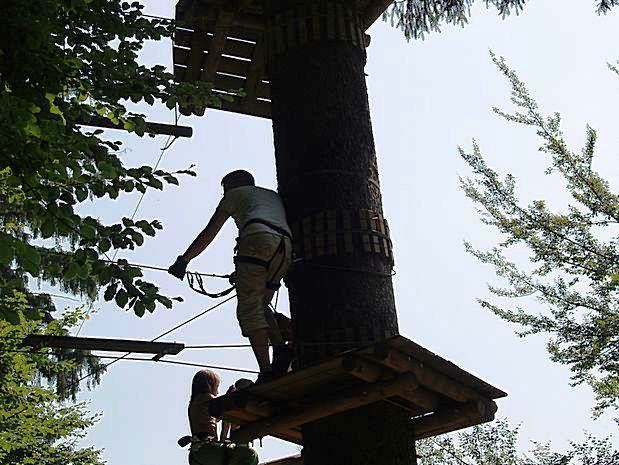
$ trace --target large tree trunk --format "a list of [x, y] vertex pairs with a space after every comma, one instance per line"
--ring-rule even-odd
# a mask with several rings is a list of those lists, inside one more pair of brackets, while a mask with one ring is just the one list
[[[382, 204], [364, 72], [366, 58], [364, 46], [349, 40], [343, 30], [335, 35], [329, 32], [329, 20], [323, 15], [320, 26], [315, 28], [308, 16], [311, 7], [298, 7], [292, 11], [286, 10], [291, 2], [271, 2], [271, 26], [286, 17], [289, 34], [279, 34], [285, 27], [272, 33], [269, 52], [270, 60], [273, 126], [279, 190], [284, 200], [294, 232], [297, 249], [304, 248], [304, 255], [295, 265], [287, 281], [300, 366], [307, 366], [347, 348], [361, 346], [397, 334], [398, 328], [391, 277], [392, 259], [384, 249], [369, 252], [358, 239], [363, 225], [356, 214], [369, 210], [371, 215], [382, 216]], [[408, 465], [416, 463], [413, 431], [408, 413], [388, 403], [379, 403], [305, 425], [303, 429], [305, 465], [340, 465], [355, 464]], [[316, 232], [328, 224], [326, 211], [331, 213], [338, 230], [336, 250], [317, 253], [314, 247], [324, 236]], [[350, 21], [355, 2], [345, 3], [309, 2], [310, 5], [320, 4], [326, 14], [342, 14]], [[343, 230], [356, 230], [354, 243], [345, 248]], [[299, 40], [300, 23], [304, 27], [317, 33]], [[273, 44], [282, 37], [288, 38], [287, 44]], [[345, 215], [352, 215], [352, 225], [345, 224]], [[340, 18], [335, 18], [330, 24], [345, 24]]]

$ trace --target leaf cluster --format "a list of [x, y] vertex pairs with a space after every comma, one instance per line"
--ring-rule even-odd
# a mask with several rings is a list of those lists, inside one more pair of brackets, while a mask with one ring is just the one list
[[[407, 40], [415, 39], [424, 39], [426, 35], [432, 32], [440, 32], [442, 23], [457, 25], [464, 27], [468, 22], [474, 0], [396, 0], [384, 14], [383, 19], [390, 22], [392, 26], [402, 30]], [[519, 14], [523, 9], [527, 0], [483, 0], [487, 8], [494, 6], [502, 19], [513, 13]], [[595, 0], [595, 8], [598, 14], [607, 14], [612, 7], [619, 5], [619, 0]]]
[[[481, 251], [466, 243], [467, 250], [483, 262], [493, 266], [498, 274], [509, 284], [505, 287], [490, 286], [490, 290], [499, 297], [519, 298], [533, 296], [549, 309], [547, 313], [533, 314], [519, 307], [512, 309], [481, 299], [481, 304], [505, 320], [522, 325], [521, 335], [545, 333], [551, 336], [548, 348], [552, 360], [568, 365], [572, 371], [574, 384], [589, 383], [595, 391], [598, 402], [595, 413], [617, 404], [619, 396], [619, 196], [611, 189], [609, 183], [592, 167], [597, 135], [593, 128], [587, 126], [585, 144], [580, 151], [571, 151], [561, 130], [561, 118], [559, 114], [544, 116], [524, 84], [502, 58], [492, 55], [493, 61], [510, 82], [515, 111], [510, 113], [495, 109], [496, 113], [507, 120], [533, 129], [541, 141], [540, 152], [548, 157], [549, 165], [546, 174], [557, 174], [564, 183], [570, 201], [561, 212], [550, 208], [544, 200], [536, 200], [524, 206], [518, 197], [515, 178], [508, 174], [504, 179], [486, 163], [478, 144], [474, 142], [471, 152], [460, 149], [460, 154], [472, 170], [474, 176], [461, 179], [461, 185], [466, 195], [478, 205], [482, 221], [500, 232], [504, 240], [490, 251]], [[506, 257], [506, 252], [516, 247], [524, 247], [529, 253], [531, 269], [525, 269]]]
[[[99, 451], [91, 447], [81, 448], [76, 443], [85, 436], [86, 429], [93, 425], [98, 416], [88, 414], [84, 403], [66, 405], [62, 401], [65, 397], [58, 394], [54, 386], [58, 380], [71, 376], [79, 376], [84, 366], [83, 359], [66, 355], [61, 359], [45, 349], [30, 351], [22, 345], [23, 338], [32, 333], [37, 333], [62, 335], [77, 322], [78, 312], [46, 325], [25, 320], [15, 324], [0, 320], [0, 463], [18, 465], [51, 464], [98, 465], [103, 463]], [[41, 383], [41, 373], [46, 381]], [[65, 393], [69, 386], [64, 385]]]
[[146, 128], [144, 116], [127, 110], [128, 103], [164, 104], [173, 109], [177, 104], [192, 105], [220, 102], [207, 83], [176, 83], [172, 74], [161, 65], [147, 66], [139, 62], [138, 55], [146, 41], [170, 38], [174, 31], [174, 24], [144, 17], [141, 3], [115, 0], [73, 0], [69, 2], [51, 0], [5, 1], [0, 19], [0, 268], [0, 291], [10, 291], [17, 281], [27, 284], [27, 275], [60, 286], [63, 290], [92, 299], [101, 286], [106, 286], [106, 297], [141, 316], [147, 311], [153, 311], [158, 303], [170, 308], [173, 300], [160, 294], [156, 286], [142, 279], [141, 271], [124, 263], [110, 264], [108, 251], [130, 250], [143, 245], [146, 236], [154, 236], [162, 227], [160, 221], [124, 218], [115, 224], [105, 224], [100, 219], [81, 214], [80, 204], [94, 200], [115, 200], [121, 195], [135, 191], [143, 193], [150, 189], [162, 190], [166, 184], [178, 185], [180, 175], [196, 175], [191, 169], [174, 172], [155, 170], [148, 166], [127, 167], [121, 158], [121, 143], [107, 138], [103, 130], [88, 131], [81, 123], [97, 118], [104, 118], [138, 136], [144, 136]]

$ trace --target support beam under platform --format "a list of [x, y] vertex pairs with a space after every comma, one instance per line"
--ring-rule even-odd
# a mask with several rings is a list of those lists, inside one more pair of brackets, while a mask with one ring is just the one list
[[407, 374], [396, 378], [392, 380], [362, 385], [352, 390], [329, 399], [327, 398], [300, 407], [275, 416], [240, 427], [234, 434], [233, 439], [238, 442], [245, 442], [268, 435], [271, 431], [284, 432], [298, 426], [318, 420], [322, 418], [363, 406], [398, 395], [402, 392], [415, 390], [418, 386], [415, 381], [414, 376]]
[[358, 350], [348, 351], [321, 363], [286, 375], [273, 381], [256, 385], [213, 399], [209, 404], [210, 414], [224, 418], [240, 426], [233, 439], [243, 442], [270, 435], [302, 444], [301, 427], [305, 424], [376, 402], [388, 402], [409, 411], [418, 438], [429, 437], [493, 420], [497, 407], [494, 400], [507, 394], [400, 335], [379, 343]]

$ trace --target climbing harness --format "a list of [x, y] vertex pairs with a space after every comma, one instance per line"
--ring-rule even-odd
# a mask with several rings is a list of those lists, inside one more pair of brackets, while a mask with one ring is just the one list
[[198, 435], [191, 436], [187, 435], [178, 439], [177, 444], [183, 448], [191, 443], [189, 456], [190, 462], [200, 465], [211, 465], [209, 464], [205, 464], [197, 459], [194, 455], [204, 446], [210, 446], [221, 447], [223, 454], [222, 461], [217, 463], [221, 465], [228, 465], [232, 457], [233, 450], [240, 447], [248, 447], [247, 445], [241, 444], [237, 444], [228, 440], [224, 441], [220, 441], [213, 437], [202, 437]]
[[282, 255], [282, 259], [277, 268], [267, 280], [266, 283], [266, 288], [273, 291], [278, 291], [280, 287], [279, 282], [274, 281], [275, 278], [279, 273], [284, 265], [286, 254], [286, 238], [292, 241], [292, 236], [287, 230], [276, 225], [268, 221], [258, 218], [254, 218], [245, 223], [239, 231], [239, 238], [241, 235], [242, 231], [252, 224], [260, 224], [265, 225], [280, 235], [280, 242], [272, 256], [267, 261], [253, 256], [241, 255], [236, 255], [234, 258], [234, 263], [248, 263], [264, 267], [267, 271], [277, 256]]
[[[266, 285], [267, 289], [278, 291], [280, 287], [280, 283], [273, 280], [280, 272], [284, 264], [286, 253], [286, 243], [285, 238], [292, 239], [291, 234], [286, 230], [265, 220], [256, 218], [248, 221], [240, 230], [239, 235], [245, 228], [251, 224], [262, 224], [267, 226], [280, 235], [280, 242], [274, 253], [269, 260], [264, 260], [253, 256], [237, 255], [234, 258], [234, 263], [251, 263], [263, 267], [268, 270], [277, 256], [282, 255], [283, 257], [279, 265], [272, 275], [267, 280]], [[192, 272], [186, 272], [187, 280], [190, 287], [193, 291], [211, 298], [218, 298], [223, 297], [231, 293], [235, 288], [234, 273], [226, 275], [210, 275], [202, 273]], [[227, 278], [232, 286], [219, 292], [210, 292], [206, 290], [203, 278], [204, 276], [208, 277]]]

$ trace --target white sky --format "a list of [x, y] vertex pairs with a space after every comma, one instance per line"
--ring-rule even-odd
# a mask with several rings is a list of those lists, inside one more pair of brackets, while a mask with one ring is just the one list
[[[489, 48], [508, 59], [546, 112], [558, 111], [563, 113], [565, 134], [579, 149], [587, 122], [600, 131], [597, 166], [616, 186], [619, 180], [616, 121], [619, 104], [619, 80], [606, 69], [606, 61], [617, 61], [617, 14], [596, 17], [592, 0], [538, 0], [530, 3], [522, 14], [503, 20], [477, 3], [471, 22], [465, 29], [449, 27], [423, 41], [407, 43], [400, 32], [379, 21], [371, 28], [372, 42], [368, 52], [367, 78], [386, 217], [390, 220], [398, 273], [394, 280], [401, 333], [509, 393], [509, 397], [499, 401], [498, 415], [522, 426], [522, 443], [552, 440], [557, 448], [564, 448], [569, 440], [582, 440], [584, 429], [601, 436], [617, 430], [609, 414], [594, 423], [589, 414], [594, 401], [589, 387], [569, 387], [569, 369], [549, 362], [544, 337], [517, 338], [510, 326], [477, 305], [476, 297], [487, 297], [486, 282], [497, 283], [492, 270], [465, 253], [461, 242], [466, 239], [483, 248], [492, 245], [498, 237], [480, 223], [472, 205], [459, 188], [458, 177], [470, 173], [456, 151], [459, 144], [468, 149], [473, 136], [479, 141], [491, 165], [504, 173], [516, 174], [524, 199], [547, 198], [561, 206], [564, 199], [559, 185], [543, 175], [544, 162], [532, 131], [503, 121], [491, 112], [492, 105], [510, 109], [508, 84], [490, 62]], [[194, 127], [194, 138], [178, 140], [162, 161], [163, 169], [181, 169], [195, 163], [200, 176], [181, 180], [181, 186], [147, 193], [138, 217], [162, 220], [165, 229], [136, 252], [125, 257], [134, 262], [167, 267], [204, 226], [220, 197], [219, 179], [230, 170], [244, 168], [253, 172], [260, 186], [275, 187], [275, 165], [270, 121], [210, 110], [203, 118], [183, 118], [180, 122]], [[110, 465], [186, 464], [186, 450], [178, 447], [175, 440], [188, 432], [186, 410], [193, 367], [122, 361], [112, 366], [98, 389], [81, 397], [104, 416], [84, 442], [103, 448]], [[141, 319], [103, 303], [97, 304], [98, 313], [86, 323], [81, 335], [90, 336], [149, 339], [213, 304], [165, 273], [145, 273], [169, 295], [182, 295], [186, 300], [170, 311], [161, 308]], [[231, 302], [165, 339], [192, 344], [242, 343]], [[232, 270], [231, 255], [236, 230], [230, 221], [211, 248], [191, 264], [190, 269], [225, 273]], [[170, 359], [256, 369], [250, 350], [186, 351]], [[115, 132], [112, 136], [126, 141], [126, 164], [154, 164], [165, 138], [140, 139]], [[132, 195], [115, 202], [96, 203], [92, 210], [106, 222], [131, 214], [138, 197]], [[259, 451], [262, 461], [296, 452], [297, 446], [266, 438]], [[149, 45], [144, 61], [171, 65], [171, 43]], [[149, 1], [146, 13], [173, 16], [173, 2], [166, 0]], [[152, 121], [169, 121], [173, 118], [167, 109], [144, 107]], [[221, 372], [224, 389], [238, 377], [233, 373]], [[287, 297], [280, 298], [280, 309], [287, 311]], [[519, 304], [536, 309], [534, 302], [524, 300]], [[225, 283], [209, 282], [215, 289]]]

